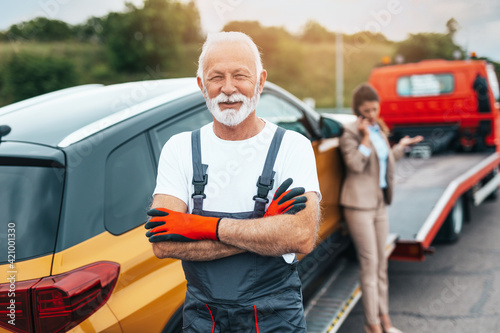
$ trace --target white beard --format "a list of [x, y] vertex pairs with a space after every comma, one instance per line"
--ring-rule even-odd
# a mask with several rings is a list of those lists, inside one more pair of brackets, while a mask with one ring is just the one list
[[[223, 93], [220, 94], [212, 99], [208, 97], [208, 93], [205, 87], [203, 88], [206, 102], [208, 108], [216, 120], [224, 125], [232, 127], [239, 125], [242, 122], [255, 110], [260, 98], [260, 94], [258, 90], [259, 85], [257, 82], [253, 97], [249, 98], [240, 93], [236, 93], [229, 96]], [[242, 104], [238, 110], [234, 109], [226, 109], [223, 111], [219, 108], [219, 103], [229, 102], [231, 103], [242, 102]]]

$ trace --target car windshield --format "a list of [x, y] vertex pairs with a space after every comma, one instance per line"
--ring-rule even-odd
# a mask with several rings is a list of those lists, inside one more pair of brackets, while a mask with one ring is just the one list
[[12, 261], [14, 257], [8, 255], [15, 254], [15, 262], [51, 253], [54, 251], [63, 189], [62, 169], [36, 166], [20, 166], [0, 165], [0, 248], [0, 264]]

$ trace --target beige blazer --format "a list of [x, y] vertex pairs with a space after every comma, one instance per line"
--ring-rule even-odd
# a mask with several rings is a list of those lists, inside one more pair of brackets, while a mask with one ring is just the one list
[[[368, 157], [364, 156], [358, 149], [362, 139], [362, 135], [357, 127], [357, 122], [346, 124], [344, 133], [340, 139], [340, 147], [345, 167], [345, 176], [340, 198], [340, 205], [347, 207], [361, 209], [376, 209], [378, 204], [377, 199], [377, 195], [380, 188], [379, 170], [380, 168], [377, 153], [372, 143], [370, 143], [372, 152]], [[386, 175], [387, 187], [384, 192], [385, 203], [389, 205], [392, 202], [395, 161], [404, 156], [404, 147], [396, 144], [389, 152]], [[389, 147], [389, 143], [386, 136], [381, 132], [381, 133]]]

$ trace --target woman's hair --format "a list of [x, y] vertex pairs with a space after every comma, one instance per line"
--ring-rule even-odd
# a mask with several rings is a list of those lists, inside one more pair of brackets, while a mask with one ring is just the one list
[[[352, 98], [352, 107], [353, 113], [357, 116], [361, 116], [359, 108], [363, 103], [367, 102], [377, 101], [375, 102], [380, 102], [379, 96], [377, 92], [370, 84], [366, 83], [362, 83], [362, 84], [355, 88]], [[389, 135], [389, 128], [382, 119], [378, 116], [377, 123], [382, 131], [387, 135]]]

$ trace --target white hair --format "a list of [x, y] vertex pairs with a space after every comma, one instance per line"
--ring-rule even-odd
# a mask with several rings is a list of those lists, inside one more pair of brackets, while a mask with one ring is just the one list
[[208, 34], [207, 38], [203, 46], [202, 51], [199, 58], [198, 65], [197, 76], [201, 78], [203, 85], [204, 83], [203, 76], [204, 64], [206, 56], [210, 48], [215, 45], [220, 43], [231, 42], [240, 42], [245, 44], [249, 46], [255, 58], [256, 72], [258, 78], [263, 69], [261, 56], [256, 45], [251, 38], [247, 35], [241, 32], [236, 32], [232, 31], [230, 32], [224, 32], [212, 33]]

